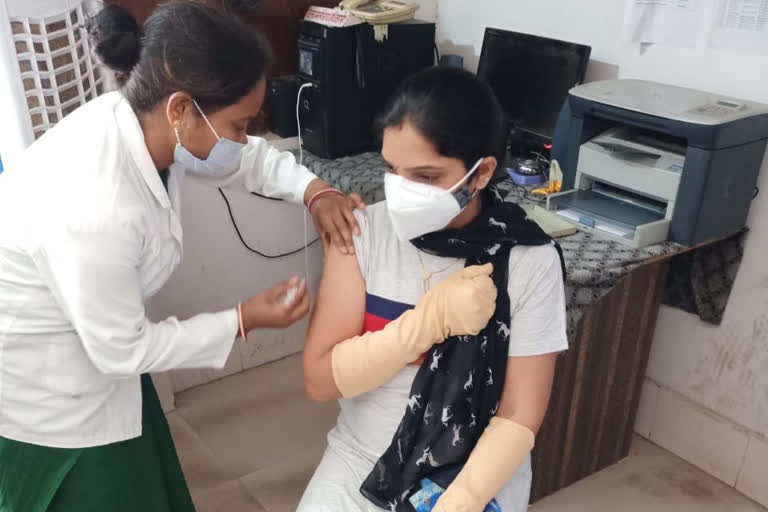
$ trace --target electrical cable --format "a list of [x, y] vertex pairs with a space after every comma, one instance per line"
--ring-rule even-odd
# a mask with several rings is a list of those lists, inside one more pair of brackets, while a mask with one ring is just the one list
[[[218, 188], [219, 192], [224, 201], [231, 221], [237, 235], [241, 243], [248, 251], [266, 259], [280, 259], [300, 253], [303, 249], [305, 253], [305, 269], [307, 282], [309, 279], [309, 248], [320, 241], [320, 236], [308, 242], [308, 226], [306, 210], [303, 212], [304, 234], [304, 243], [303, 247], [283, 253], [277, 254], [267, 254], [254, 248], [246, 242], [240, 230], [234, 215], [230, 201], [222, 189]], [[300, 111], [301, 99], [301, 93], [306, 88], [313, 87], [313, 83], [305, 83], [299, 89], [297, 97], [296, 112], [296, 117], [298, 130], [299, 152], [299, 157], [298, 161], [299, 165], [303, 165], [303, 141], [301, 137]], [[279, 198], [269, 197], [259, 193], [253, 192], [251, 194], [264, 199], [275, 201], [283, 201]]]
[[247, 250], [260, 256], [267, 259], [279, 259], [297, 254], [303, 250], [305, 250], [319, 241], [319, 237], [308, 243], [306, 243], [306, 231], [305, 234], [305, 245], [297, 249], [284, 253], [272, 255], [264, 253], [251, 247], [245, 240], [238, 226], [231, 207], [229, 200], [222, 189], [218, 189], [225, 203], [233, 226], [240, 241]]
[[542, 204], [546, 202], [546, 199], [537, 196], [530, 193], [530, 191], [525, 187], [514, 182], [509, 180], [513, 185], [513, 186], [519, 190], [522, 194], [524, 198], [530, 201], [538, 204]]
[[[300, 86], [297, 94], [296, 111], [296, 117], [298, 134], [299, 154], [299, 165], [303, 165], [303, 143], [301, 125], [300, 116], [301, 96], [304, 89], [314, 87], [310, 81]], [[309, 260], [309, 252], [308, 250], [310, 245], [307, 241], [308, 231], [307, 212], [305, 208], [303, 213], [303, 217], [305, 253], [305, 280], [310, 283]], [[319, 237], [311, 243], [313, 244], [319, 240]]]
[[298, 90], [296, 108], [296, 117], [298, 133], [299, 153], [299, 165], [303, 165], [303, 143], [301, 131], [300, 114], [301, 96], [304, 89], [313, 87], [313, 85], [310, 81], [301, 85]]

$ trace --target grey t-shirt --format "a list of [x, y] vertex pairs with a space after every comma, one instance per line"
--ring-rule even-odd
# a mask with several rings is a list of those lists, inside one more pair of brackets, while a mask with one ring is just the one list
[[[430, 287], [464, 267], [465, 260], [433, 256], [419, 251], [410, 242], [402, 242], [396, 237], [386, 209], [386, 202], [370, 206], [363, 212], [355, 212], [361, 228], [361, 236], [355, 238], [355, 247], [361, 272], [366, 282], [367, 302], [366, 330], [376, 330], [377, 326], [396, 318], [407, 308], [413, 307], [424, 294], [423, 271], [431, 272]], [[529, 356], [557, 352], [567, 349], [565, 302], [562, 272], [558, 254], [553, 245], [533, 247], [514, 247], [510, 253], [508, 294], [510, 299], [511, 315], [509, 356]]]
[[[328, 436], [329, 446], [303, 497], [297, 512], [328, 512], [340, 510], [369, 511], [378, 510], [360, 494], [359, 487], [389, 445], [406, 409], [412, 383], [419, 366], [409, 365], [387, 383], [372, 391], [354, 398], [340, 400], [341, 411], [337, 423]], [[546, 354], [567, 349], [564, 289], [559, 257], [554, 246], [516, 247], [511, 251], [509, 265], [509, 291], [511, 315], [509, 357]], [[417, 249], [408, 242], [400, 242], [392, 229], [385, 203], [377, 203], [356, 214], [362, 233], [355, 240], [355, 247], [361, 272], [366, 282], [367, 298], [365, 328], [372, 331], [379, 329], [417, 303], [424, 293], [422, 268]], [[527, 508], [532, 475], [529, 456], [496, 497], [504, 512], [524, 512]], [[427, 271], [433, 274], [429, 284], [433, 286], [441, 280], [464, 267], [464, 260], [436, 257], [421, 252], [421, 258]]]

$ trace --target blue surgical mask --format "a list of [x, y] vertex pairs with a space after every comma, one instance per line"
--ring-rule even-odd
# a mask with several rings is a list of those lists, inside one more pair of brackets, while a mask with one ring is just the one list
[[217, 139], [207, 158], [202, 160], [189, 152], [181, 143], [178, 131], [175, 127], [177, 142], [174, 152], [174, 162], [184, 167], [187, 174], [204, 178], [226, 178], [239, 170], [241, 163], [241, 155], [245, 144], [228, 139], [219, 137], [216, 131], [195, 100], [192, 101]]

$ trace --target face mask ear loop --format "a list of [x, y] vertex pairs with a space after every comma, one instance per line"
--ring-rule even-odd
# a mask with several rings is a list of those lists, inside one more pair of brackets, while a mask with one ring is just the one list
[[205, 121], [218, 140], [220, 140], [219, 136], [207, 117], [199, 106], [197, 102], [193, 99], [194, 104]]
[[484, 159], [480, 158], [465, 176], [461, 180], [448, 190], [448, 192], [452, 193], [454, 192], [466, 183], [479, 167], [481, 163], [482, 163]]

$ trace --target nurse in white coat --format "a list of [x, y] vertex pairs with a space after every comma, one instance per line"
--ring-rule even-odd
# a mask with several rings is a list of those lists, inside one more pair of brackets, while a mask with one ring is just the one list
[[214, 186], [238, 187], [291, 201], [308, 203], [321, 234], [343, 247], [352, 246], [351, 233], [358, 228], [351, 213], [360, 198], [346, 198], [297, 164], [292, 154], [278, 152], [261, 139], [245, 137], [248, 124], [259, 112], [264, 96], [268, 46], [260, 36], [233, 17], [194, 2], [178, 2], [161, 5], [140, 30], [128, 12], [111, 5], [95, 18], [89, 33], [103, 62], [117, 71], [123, 88], [94, 100], [68, 116], [27, 150], [20, 164], [0, 174], [0, 512], [91, 511], [194, 511], [157, 396], [146, 374], [178, 368], [223, 367], [234, 341], [256, 327], [286, 327], [306, 315], [310, 303], [305, 283], [301, 283], [293, 303], [285, 306], [280, 299], [294, 283], [286, 282], [220, 312], [199, 315], [184, 321], [172, 317], [155, 324], [146, 318], [145, 301], [162, 287], [183, 256], [179, 205], [182, 180], [192, 177]]

